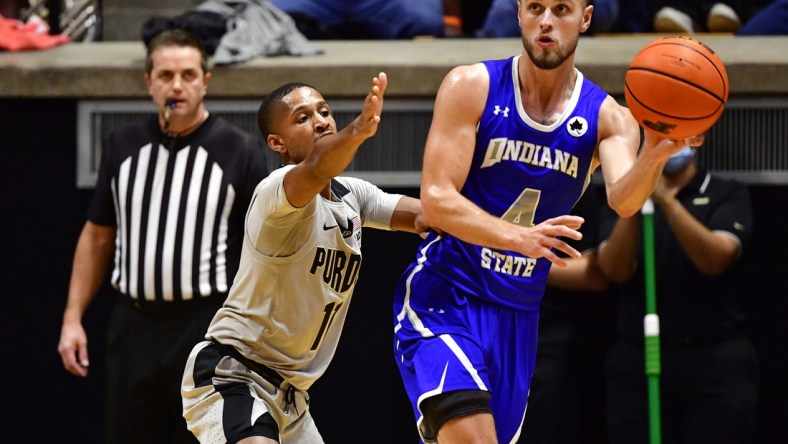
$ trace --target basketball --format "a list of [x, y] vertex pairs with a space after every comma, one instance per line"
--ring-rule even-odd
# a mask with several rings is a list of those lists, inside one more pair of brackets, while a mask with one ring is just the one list
[[699, 135], [708, 130], [721, 116], [728, 98], [729, 88], [726, 70], [719, 56], [708, 46], [693, 38], [682, 36], [660, 38], [649, 43], [635, 55], [628, 68], [625, 78], [625, 99], [628, 107], [640, 126], [662, 137], [677, 139]]

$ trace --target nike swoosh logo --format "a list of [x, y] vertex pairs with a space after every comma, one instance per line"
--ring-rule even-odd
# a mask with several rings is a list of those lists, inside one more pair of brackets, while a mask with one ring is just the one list
[[338, 225], [328, 226], [328, 225], [324, 223], [323, 228], [326, 231], [333, 229], [338, 227]]

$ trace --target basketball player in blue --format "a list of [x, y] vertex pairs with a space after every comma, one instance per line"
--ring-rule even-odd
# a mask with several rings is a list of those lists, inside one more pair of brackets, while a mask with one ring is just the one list
[[394, 305], [395, 357], [413, 409], [423, 443], [515, 443], [524, 419], [536, 352], [539, 308], [550, 266], [567, 266], [558, 251], [577, 259], [581, 254], [561, 239], [580, 239], [583, 218], [568, 215], [588, 185], [592, 172], [601, 164], [609, 205], [624, 218], [638, 211], [651, 192], [668, 157], [692, 141], [661, 139], [647, 133], [639, 155], [640, 130], [631, 113], [575, 69], [573, 60], [580, 33], [589, 29], [593, 8], [588, 0], [517, 0], [524, 52], [519, 56], [454, 68], [444, 79], [437, 94], [433, 119], [425, 148], [421, 195], [425, 223], [434, 229], [419, 248], [416, 261], [407, 268], [398, 285]]

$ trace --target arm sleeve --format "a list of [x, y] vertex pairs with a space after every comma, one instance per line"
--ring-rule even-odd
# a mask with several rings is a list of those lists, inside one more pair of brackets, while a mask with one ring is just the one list
[[378, 229], [387, 230], [391, 230], [390, 225], [393, 212], [402, 196], [401, 194], [393, 194], [384, 192], [375, 185], [360, 179], [352, 178], [342, 178], [358, 200], [360, 207], [359, 211], [362, 219], [362, 226]]

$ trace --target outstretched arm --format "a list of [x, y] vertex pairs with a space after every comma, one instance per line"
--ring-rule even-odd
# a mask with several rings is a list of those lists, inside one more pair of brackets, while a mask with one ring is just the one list
[[607, 97], [600, 110], [599, 125], [600, 136], [599, 155], [607, 192], [607, 199], [610, 206], [620, 217], [628, 217], [638, 212], [653, 190], [668, 157], [687, 145], [697, 146], [701, 142], [693, 138], [679, 139], [675, 140], [658, 137], [646, 130], [643, 145], [638, 155], [638, 147], [640, 143], [640, 130], [629, 109], [618, 104], [612, 97]]
[[372, 85], [365, 99], [361, 114], [343, 129], [335, 134], [328, 134], [315, 140], [315, 147], [306, 158], [287, 173], [284, 179], [284, 186], [289, 202], [296, 207], [301, 207], [305, 205], [330, 183], [331, 179], [341, 174], [351, 162], [362, 143], [376, 133], [382, 111], [384, 93], [387, 87], [387, 77], [385, 73], [381, 73], [372, 80]]
[[582, 218], [574, 216], [561, 216], [532, 227], [523, 227], [491, 215], [460, 194], [469, 172], [476, 141], [476, 129], [483, 110], [489, 85], [489, 76], [482, 64], [454, 68], [442, 82], [436, 100], [433, 118], [425, 149], [421, 189], [422, 207], [426, 224], [468, 242], [496, 249], [516, 251], [533, 258], [544, 257], [562, 267], [566, 262], [551, 249], [555, 248], [573, 257], [580, 257], [579, 253], [558, 237], [581, 239], [581, 234], [577, 230], [583, 222]]
[[424, 223], [422, 215], [420, 200], [407, 196], [403, 196], [397, 204], [391, 217], [390, 228], [394, 230], [403, 231], [420, 234], [427, 232], [428, 228]]

